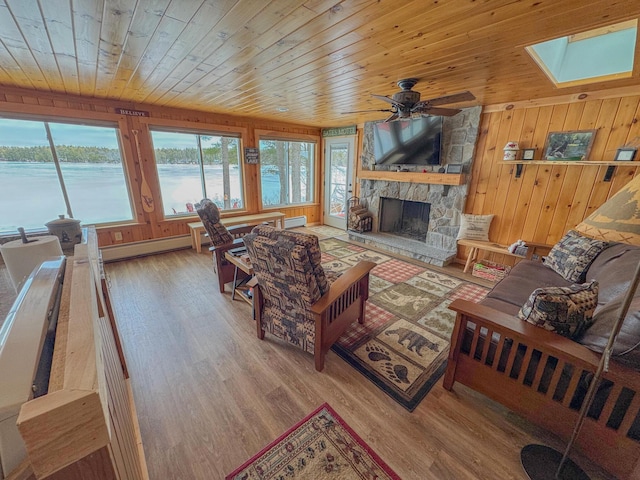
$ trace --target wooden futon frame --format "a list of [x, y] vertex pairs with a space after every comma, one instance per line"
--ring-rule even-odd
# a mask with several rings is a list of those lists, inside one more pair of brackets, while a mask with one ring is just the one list
[[[600, 361], [600, 355], [569, 339], [537, 327], [489, 307], [457, 299], [450, 306], [457, 314], [447, 368], [444, 379], [444, 389], [451, 390], [455, 382], [459, 382], [489, 397], [568, 441], [574, 427], [588, 384]], [[640, 479], [640, 376], [638, 372], [622, 365], [614, 360], [600, 384], [597, 395], [576, 441], [576, 446], [592, 460], [621, 479]]]

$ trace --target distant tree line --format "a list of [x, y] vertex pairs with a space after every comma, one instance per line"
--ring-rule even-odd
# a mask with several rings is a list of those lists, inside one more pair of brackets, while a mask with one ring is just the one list
[[[56, 152], [60, 162], [77, 163], [121, 163], [121, 153], [119, 149], [100, 147], [93, 147], [57, 145]], [[28, 147], [6, 146], [0, 146], [0, 161], [27, 162], [52, 162], [53, 158], [50, 146], [32, 146]], [[198, 164], [198, 148], [160, 148], [155, 150], [156, 163], [161, 164]], [[223, 163], [223, 150], [220, 145], [202, 149], [204, 165], [219, 165]], [[238, 146], [231, 143], [228, 147], [228, 162], [232, 165], [238, 165]]]
[[[198, 154], [198, 148], [155, 148], [155, 155], [157, 164], [195, 164], [199, 163]], [[224, 150], [220, 144], [212, 147], [202, 147], [202, 163], [205, 165], [218, 165], [223, 163]], [[233, 144], [228, 144], [228, 162], [232, 165], [238, 165], [239, 158], [237, 145]]]
[[[120, 154], [119, 149], [112, 149], [104, 147], [86, 147], [61, 145], [55, 147], [60, 162], [77, 163], [121, 163]], [[0, 146], [0, 160], [5, 161], [48, 162], [52, 162], [53, 158], [51, 150], [49, 146], [34, 146], [28, 147]]]

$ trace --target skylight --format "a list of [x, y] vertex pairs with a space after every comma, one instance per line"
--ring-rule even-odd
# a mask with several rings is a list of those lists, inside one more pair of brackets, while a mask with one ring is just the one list
[[624, 22], [576, 34], [555, 39], [525, 47], [527, 51], [545, 73], [557, 87], [565, 87], [630, 77], [632, 74], [637, 32], [637, 19]]

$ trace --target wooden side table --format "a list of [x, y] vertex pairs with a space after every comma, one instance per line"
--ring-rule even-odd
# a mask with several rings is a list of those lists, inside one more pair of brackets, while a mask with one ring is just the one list
[[483, 251], [501, 254], [520, 259], [526, 258], [530, 260], [542, 250], [544, 250], [546, 254], [553, 246], [539, 243], [525, 242], [528, 247], [526, 256], [524, 256], [509, 252], [508, 246], [491, 242], [474, 240], [461, 239], [457, 241], [458, 245], [470, 247], [470, 251], [463, 272], [467, 273], [472, 265], [478, 258], [480, 252]]
[[[234, 278], [232, 288], [232, 299], [235, 299], [236, 293], [242, 299], [253, 306], [253, 298], [247, 294], [243, 287], [249, 288], [256, 285], [250, 283], [255, 282], [253, 275], [254, 273], [253, 268], [246, 254], [240, 256], [234, 255], [228, 250], [225, 254], [225, 259], [235, 266]], [[238, 280], [238, 270], [239, 270], [247, 274], [247, 276], [239, 281]]]

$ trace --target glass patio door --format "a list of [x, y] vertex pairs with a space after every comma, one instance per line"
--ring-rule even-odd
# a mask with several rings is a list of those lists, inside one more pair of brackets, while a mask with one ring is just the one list
[[324, 213], [323, 224], [346, 230], [346, 223], [348, 206], [347, 201], [352, 195], [352, 168], [354, 156], [355, 144], [354, 137], [338, 137], [325, 139], [325, 176]]

